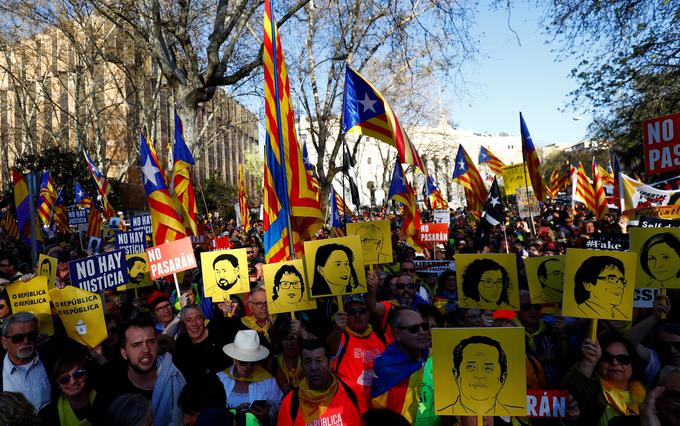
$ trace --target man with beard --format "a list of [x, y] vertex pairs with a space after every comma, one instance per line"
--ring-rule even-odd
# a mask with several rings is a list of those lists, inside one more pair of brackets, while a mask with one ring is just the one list
[[213, 263], [213, 268], [216, 280], [216, 284], [222, 291], [228, 291], [238, 283], [240, 279], [239, 265], [236, 257], [230, 254], [225, 253], [216, 257]]
[[2, 345], [7, 352], [3, 362], [2, 381], [3, 391], [22, 393], [35, 408], [37, 412], [45, 406], [50, 403], [50, 382], [45, 367], [37, 353], [38, 320], [31, 312], [20, 312], [11, 316], [3, 323], [2, 334]]
[[107, 412], [109, 405], [119, 396], [126, 394], [139, 394], [151, 401], [154, 417], [154, 424], [161, 425], [182, 425], [183, 415], [176, 402], [182, 389], [186, 382], [182, 374], [173, 363], [171, 354], [158, 355], [158, 341], [155, 331], [153, 322], [140, 318], [136, 318], [131, 320], [120, 334], [120, 353], [127, 364], [127, 370], [102, 379], [108, 385], [102, 388], [95, 401], [95, 414], [102, 415]]
[[138, 286], [144, 281], [147, 264], [145, 259], [140, 256], [131, 256], [126, 261], [129, 273], [129, 283], [133, 285]]

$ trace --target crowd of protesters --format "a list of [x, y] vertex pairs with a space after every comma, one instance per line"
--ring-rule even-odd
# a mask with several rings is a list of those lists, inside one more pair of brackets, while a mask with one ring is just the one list
[[[228, 236], [232, 247], [247, 247], [251, 293], [219, 302], [203, 296], [200, 268], [185, 272], [176, 295], [174, 282], [159, 280], [137, 291], [107, 291], [102, 294], [108, 338], [93, 350], [68, 340], [56, 314], [54, 336], [39, 334], [36, 317], [29, 313], [12, 313], [6, 290], [0, 293], [3, 359], [0, 425], [226, 425], [426, 425], [477, 424], [477, 417], [438, 416], [434, 409], [432, 382], [431, 329], [437, 327], [523, 327], [525, 335], [527, 387], [537, 389], [564, 389], [570, 393], [565, 418], [484, 417], [485, 425], [680, 425], [680, 320], [671, 306], [678, 306], [676, 290], [657, 296], [651, 309], [635, 309], [633, 322], [599, 320], [598, 339], [588, 338], [590, 320], [562, 317], [530, 301], [523, 260], [528, 257], [564, 254], [568, 248], [590, 247], [588, 241], [600, 235], [626, 234], [626, 221], [613, 213], [598, 221], [569, 206], [545, 204], [532, 225], [508, 211], [505, 229], [496, 226], [485, 241], [477, 241], [471, 215], [462, 210], [451, 210], [450, 243], [427, 247], [421, 255], [402, 240], [399, 215], [391, 215], [394, 262], [367, 270], [368, 294], [347, 296], [339, 307], [335, 298], [319, 299], [317, 309], [289, 314], [269, 315], [263, 279], [263, 223], [255, 222], [247, 234], [232, 221], [208, 223], [213, 235]], [[435, 275], [416, 273], [414, 259], [454, 260], [458, 253], [497, 253], [515, 253], [519, 272], [521, 306], [518, 312], [459, 308], [458, 285], [454, 270]], [[30, 250], [26, 243], [0, 235], [0, 286], [33, 277]], [[90, 255], [74, 235], [46, 241], [42, 251], [58, 260], [55, 286], [70, 285], [67, 262]], [[206, 244], [194, 244], [197, 262]], [[324, 228], [316, 237], [329, 238], [334, 231]], [[103, 251], [113, 250], [113, 241], [103, 241]], [[420, 381], [410, 380], [419, 373]]]

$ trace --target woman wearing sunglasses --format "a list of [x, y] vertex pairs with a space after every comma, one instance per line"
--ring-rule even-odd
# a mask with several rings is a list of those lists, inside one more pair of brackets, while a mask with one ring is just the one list
[[582, 345], [582, 360], [571, 368], [562, 383], [561, 387], [570, 391], [577, 401], [582, 415], [577, 424], [584, 425], [608, 425], [611, 419], [618, 416], [638, 416], [640, 412], [640, 405], [646, 396], [646, 390], [643, 384], [644, 370], [642, 364], [632, 343], [623, 337], [616, 335], [600, 337], [599, 342], [586, 338]]
[[82, 355], [74, 353], [66, 353], [57, 360], [53, 372], [52, 378], [55, 385], [53, 389], [58, 388], [61, 395], [40, 412], [40, 416], [43, 420], [43, 424], [49, 425], [72, 426], [83, 426], [92, 425], [89, 419], [93, 412], [93, 404], [96, 394], [88, 385], [86, 362]]

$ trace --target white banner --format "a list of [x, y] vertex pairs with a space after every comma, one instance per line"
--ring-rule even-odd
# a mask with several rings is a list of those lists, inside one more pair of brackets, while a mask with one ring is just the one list
[[624, 210], [672, 205], [680, 203], [680, 190], [671, 190], [669, 191], [657, 189], [650, 185], [645, 184], [622, 173], [621, 178], [624, 195]]

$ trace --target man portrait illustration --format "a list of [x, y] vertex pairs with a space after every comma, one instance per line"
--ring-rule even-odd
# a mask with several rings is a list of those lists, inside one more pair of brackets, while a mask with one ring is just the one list
[[277, 271], [274, 278], [274, 283], [272, 289], [272, 302], [270, 308], [270, 312], [289, 312], [299, 310], [298, 304], [307, 304], [308, 302], [305, 298], [305, 287], [303, 277], [296, 267], [289, 264], [281, 266]]
[[147, 269], [147, 263], [145, 258], [141, 256], [131, 256], [126, 259], [127, 266], [129, 275], [129, 283], [133, 285], [139, 286], [144, 282]]
[[554, 258], [548, 258], [540, 263], [537, 269], [537, 277], [541, 287], [541, 291], [538, 299], [542, 302], [553, 302], [557, 303], [562, 301], [563, 289], [564, 267], [562, 262], [558, 259]]
[[623, 262], [615, 257], [607, 256], [593, 256], [587, 258], [578, 268], [574, 277], [574, 299], [577, 305], [577, 309], [586, 317], [617, 319], [624, 319], [630, 317], [620, 310], [627, 283], [625, 276], [625, 270]]
[[212, 266], [214, 273], [217, 287], [224, 291], [229, 291], [240, 281], [241, 277], [239, 267], [239, 263], [237, 257], [227, 252], [216, 257], [213, 262]]

